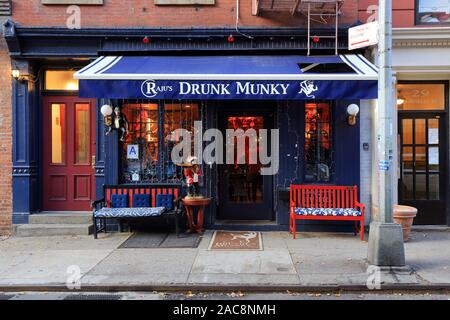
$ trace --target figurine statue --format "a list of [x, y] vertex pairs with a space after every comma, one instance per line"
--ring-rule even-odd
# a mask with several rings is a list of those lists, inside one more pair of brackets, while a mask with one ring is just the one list
[[107, 136], [113, 129], [118, 130], [119, 130], [121, 135], [120, 137], [120, 141], [125, 141], [125, 137], [128, 133], [128, 121], [125, 115], [121, 111], [119, 107], [115, 107], [114, 109], [114, 113], [112, 122], [108, 120], [108, 123], [110, 123], [108, 131], [106, 133]]
[[183, 173], [186, 178], [186, 182], [188, 187], [187, 198], [203, 198], [199, 191], [200, 179], [202, 172], [197, 162], [197, 157], [189, 157], [186, 162], [183, 166], [184, 168]]

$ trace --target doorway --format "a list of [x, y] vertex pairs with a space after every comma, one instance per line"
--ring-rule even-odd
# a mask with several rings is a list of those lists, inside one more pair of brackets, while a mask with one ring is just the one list
[[[252, 158], [251, 154], [257, 154], [261, 147], [257, 137], [245, 134], [245, 148], [238, 148], [239, 138], [233, 138], [234, 159], [231, 163], [219, 165], [219, 208], [217, 218], [221, 220], [273, 220], [273, 175], [261, 175], [262, 166], [259, 156]], [[219, 125], [224, 137], [224, 143], [226, 147], [226, 129], [241, 130], [246, 133], [250, 133], [249, 129], [253, 129], [259, 135], [259, 129], [267, 129], [268, 137], [267, 145], [269, 149], [266, 154], [271, 155], [270, 144], [270, 131], [273, 127], [273, 116], [275, 102], [247, 102], [234, 101], [222, 103], [219, 113]], [[223, 153], [225, 161], [227, 153], [225, 149]], [[251, 139], [254, 139], [252, 144]]]
[[425, 112], [399, 112], [400, 156], [399, 204], [409, 205], [418, 208], [418, 214], [413, 223], [419, 225], [445, 225], [446, 221], [447, 163], [446, 159], [447, 147], [447, 130], [445, 113]]
[[73, 96], [48, 96], [43, 98], [43, 211], [89, 211], [91, 202], [95, 197], [95, 182], [93, 165], [95, 165], [95, 99], [83, 99]]

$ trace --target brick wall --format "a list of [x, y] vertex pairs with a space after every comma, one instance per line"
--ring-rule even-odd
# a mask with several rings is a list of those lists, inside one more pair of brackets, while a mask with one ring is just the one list
[[[155, 6], [153, 0], [105, 0], [102, 6], [81, 6], [81, 28], [98, 27], [189, 27], [193, 26], [216, 27], [235, 27], [235, 12], [236, 0], [216, 0], [216, 4], [212, 6], [198, 6], [194, 5], [182, 6]], [[68, 5], [42, 5], [40, 0], [13, 0], [13, 20], [24, 26], [53, 26], [66, 27], [66, 21], [69, 16], [66, 12]], [[240, 26], [266, 27], [271, 26], [298, 26], [305, 25], [306, 18], [298, 13], [294, 18], [290, 13], [283, 14], [279, 13], [261, 16], [253, 16], [251, 12], [252, 0], [241, 0], [240, 9]], [[358, 0], [347, 0], [343, 8], [342, 25], [349, 25], [358, 20]]]
[[[393, 24], [394, 28], [398, 28], [415, 27], [415, 10], [414, 12], [415, 4], [415, 0], [393, 0]], [[371, 6], [379, 4], [377, 0], [359, 0], [359, 20], [363, 22], [367, 22], [367, 19], [374, 13], [370, 10]]]
[[12, 126], [11, 87], [11, 81], [10, 60], [5, 42], [3, 36], [2, 31], [0, 31], [0, 235], [9, 235], [11, 230], [12, 208]]

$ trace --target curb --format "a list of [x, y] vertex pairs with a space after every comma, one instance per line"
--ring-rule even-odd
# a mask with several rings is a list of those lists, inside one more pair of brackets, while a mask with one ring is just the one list
[[239, 291], [256, 293], [261, 292], [280, 292], [307, 293], [315, 292], [319, 293], [328, 292], [369, 292], [373, 293], [386, 292], [408, 292], [412, 291], [421, 292], [425, 291], [440, 292], [450, 292], [450, 284], [407, 284], [383, 285], [380, 289], [370, 290], [364, 285], [333, 285], [313, 286], [291, 285], [219, 285], [215, 284], [205, 285], [182, 285], [178, 284], [162, 285], [84, 285], [79, 289], [68, 289], [66, 285], [60, 284], [48, 285], [0, 285], [0, 292], [97, 292], [149, 292], [153, 291], [166, 292], [184, 292], [188, 291], [195, 292], [228, 292]]

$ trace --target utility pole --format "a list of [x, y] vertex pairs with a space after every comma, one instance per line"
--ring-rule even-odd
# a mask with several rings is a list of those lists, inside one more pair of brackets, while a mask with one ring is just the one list
[[393, 153], [393, 145], [396, 134], [394, 133], [393, 116], [393, 112], [396, 112], [393, 76], [392, 71], [392, 0], [379, 0], [379, 6], [378, 11], [379, 19], [379, 37], [378, 52], [379, 68], [377, 118], [377, 147], [378, 169], [378, 216], [370, 225], [368, 252], [368, 261], [370, 265], [381, 266], [405, 266], [405, 257], [401, 226], [393, 223], [392, 216], [393, 206], [392, 195], [393, 171], [396, 169], [392, 167], [394, 154]]

